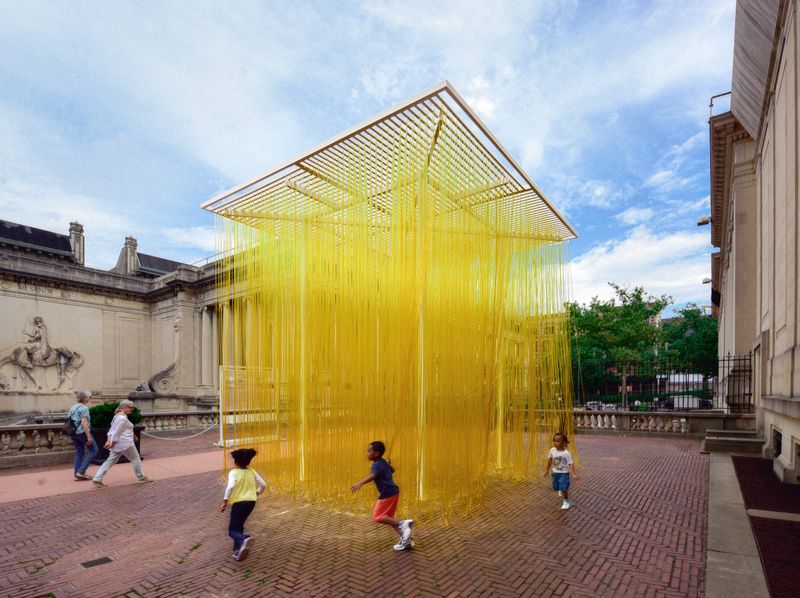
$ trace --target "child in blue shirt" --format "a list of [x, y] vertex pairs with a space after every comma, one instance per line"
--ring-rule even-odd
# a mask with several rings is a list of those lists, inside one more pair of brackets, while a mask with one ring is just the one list
[[399, 542], [393, 546], [394, 550], [400, 551], [414, 546], [411, 538], [413, 519], [397, 520], [395, 515], [399, 498], [399, 488], [394, 482], [392, 476], [394, 469], [388, 461], [383, 458], [386, 449], [384, 443], [380, 441], [374, 441], [368, 445], [367, 457], [372, 463], [370, 475], [366, 477], [351, 487], [351, 491], [355, 493], [365, 484], [374, 481], [379, 495], [373, 510], [373, 521], [379, 523], [391, 526], [400, 536]]

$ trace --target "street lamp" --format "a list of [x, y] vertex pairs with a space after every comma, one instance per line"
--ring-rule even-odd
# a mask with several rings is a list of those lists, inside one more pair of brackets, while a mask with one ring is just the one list
[[712, 220], [710, 216], [702, 216], [698, 218], [696, 223], [698, 227], [700, 226], [704, 226], [709, 224], [713, 221]]
[[712, 281], [712, 279], [707, 277], [705, 278], [703, 278], [702, 283], [705, 284], [710, 284]]

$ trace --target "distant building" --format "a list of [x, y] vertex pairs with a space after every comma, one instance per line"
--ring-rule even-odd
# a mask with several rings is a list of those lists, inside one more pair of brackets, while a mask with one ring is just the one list
[[660, 314], [656, 314], [652, 316], [647, 317], [647, 323], [655, 327], [660, 328], [662, 325], [663, 321]]
[[765, 455], [774, 458], [775, 472], [783, 481], [796, 484], [800, 475], [800, 279], [798, 269], [800, 254], [800, 188], [798, 178], [798, 43], [798, 14], [796, 1], [757, 2], [740, 0], [737, 4], [730, 111], [710, 118], [711, 164], [711, 241], [720, 250], [712, 255], [712, 299], [719, 322], [719, 354], [753, 354], [752, 390], [758, 427], [765, 437]]
[[85, 244], [83, 227], [75, 221], [66, 235], [0, 219], [0, 413], [11, 413], [60, 411], [74, 402], [73, 390], [86, 388], [101, 398], [122, 399], [138, 387], [139, 403], [146, 409], [178, 410], [216, 403], [219, 351], [214, 264], [193, 266], [139, 252], [135, 238], [126, 238], [115, 267], [110, 272], [84, 266]]

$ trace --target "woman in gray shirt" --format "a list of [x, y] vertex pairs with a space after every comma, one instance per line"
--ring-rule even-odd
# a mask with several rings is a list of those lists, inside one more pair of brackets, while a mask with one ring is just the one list
[[69, 409], [68, 416], [76, 427], [76, 433], [71, 437], [75, 446], [74, 475], [76, 481], [92, 479], [85, 472], [99, 449], [91, 432], [91, 419], [89, 409], [87, 405], [91, 396], [90, 391], [78, 391], [77, 396], [77, 402]]

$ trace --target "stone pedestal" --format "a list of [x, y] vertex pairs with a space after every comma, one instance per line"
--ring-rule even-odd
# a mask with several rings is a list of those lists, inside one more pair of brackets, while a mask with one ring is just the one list
[[146, 391], [134, 391], [128, 394], [127, 398], [135, 402], [136, 406], [143, 412], [159, 412], [190, 411], [208, 408], [208, 404], [202, 401], [198, 401], [195, 397], [184, 396], [175, 394], [162, 394]]
[[75, 392], [61, 392], [45, 391], [39, 392], [17, 391], [0, 391], [0, 416], [7, 415], [31, 413], [43, 414], [50, 413], [62, 413], [68, 410], [71, 405], [75, 403]]

